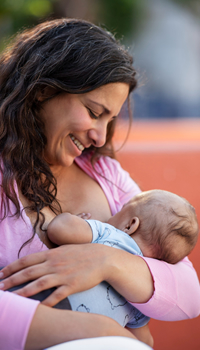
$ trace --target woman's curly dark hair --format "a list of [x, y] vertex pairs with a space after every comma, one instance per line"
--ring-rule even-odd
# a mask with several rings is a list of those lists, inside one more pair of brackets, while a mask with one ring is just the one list
[[[42, 209], [47, 206], [57, 214], [61, 209], [56, 199], [57, 188], [56, 180], [43, 156], [45, 146], [47, 141], [44, 130], [44, 123], [40, 116], [40, 110], [42, 103], [38, 98], [39, 94], [47, 90], [51, 90], [51, 94], [45, 98], [52, 98], [52, 88], [54, 92], [53, 96], [63, 92], [76, 94], [88, 92], [108, 83], [122, 82], [130, 85], [130, 93], [136, 86], [135, 70], [132, 65], [133, 61], [129, 54], [110, 33], [93, 24], [86, 21], [73, 19], [60, 19], [45, 22], [23, 32], [16, 37], [12, 46], [3, 53], [0, 60], [0, 137], [1, 171], [3, 175], [2, 187], [5, 194], [3, 201], [3, 209], [2, 219], [8, 215], [9, 199], [16, 205], [16, 215], [20, 216], [20, 205], [14, 189], [15, 181], [23, 194], [31, 204], [29, 208], [38, 214], [34, 229], [34, 233], [40, 217]], [[104, 154], [111, 144], [114, 128], [114, 122], [110, 122], [108, 127], [106, 143], [101, 149], [93, 148], [95, 154]]]

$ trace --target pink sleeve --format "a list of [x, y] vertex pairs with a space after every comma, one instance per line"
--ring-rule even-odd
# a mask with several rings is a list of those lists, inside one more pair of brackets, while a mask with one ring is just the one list
[[0, 291], [0, 350], [23, 350], [30, 325], [34, 314], [39, 303], [38, 301], [22, 297], [9, 292]]
[[149, 268], [153, 277], [155, 291], [151, 299], [146, 304], [138, 304], [134, 303], [132, 304], [143, 313], [148, 316], [155, 319], [169, 321], [174, 321], [197, 317], [200, 313], [200, 287], [198, 278], [191, 262], [186, 257], [180, 262], [174, 265], [169, 264], [165, 262], [154, 259], [143, 257]]
[[98, 163], [95, 164], [95, 169], [97, 170], [97, 174], [102, 174], [104, 177], [95, 175], [97, 180], [100, 184], [108, 200], [111, 210], [112, 215], [114, 215], [121, 210], [122, 206], [126, 203], [136, 195], [141, 192], [140, 188], [138, 186], [135, 182], [130, 176], [128, 172], [123, 169], [122, 168], [119, 162], [115, 160], [108, 157], [101, 157]]
[[105, 162], [108, 168], [108, 164], [109, 166], [109, 172], [110, 178], [113, 182], [115, 186], [114, 187], [117, 191], [119, 200], [121, 205], [121, 207], [131, 199], [139, 193], [141, 192], [140, 188], [139, 187], [135, 181], [131, 178], [129, 173], [122, 168], [119, 162], [113, 159], [110, 162], [110, 158], [106, 157]]

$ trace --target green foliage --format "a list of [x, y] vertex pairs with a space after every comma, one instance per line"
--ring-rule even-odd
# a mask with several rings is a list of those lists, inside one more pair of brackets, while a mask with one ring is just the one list
[[53, 4], [55, 0], [0, 0], [0, 34], [3, 39], [0, 44], [0, 49], [2, 49], [4, 45], [4, 41], [20, 29], [26, 27], [36, 24], [40, 19], [45, 17], [51, 14], [53, 10]]
[[[63, 12], [59, 15], [57, 11], [60, 7], [66, 9], [69, 4], [66, 0], [0, 0], [0, 51], [8, 43], [8, 39], [14, 34], [25, 27], [29, 27], [34, 25], [46, 18], [53, 18], [54, 16], [58, 17], [63, 15]], [[96, 23], [104, 26], [113, 33], [116, 33], [116, 37], [122, 39], [123, 37], [127, 38], [129, 34], [133, 35], [137, 30], [144, 14], [145, 5], [145, 0], [93, 0], [92, 2], [88, 2], [88, 6], [93, 6], [96, 19]], [[74, 11], [74, 17], [76, 17], [76, 0], [71, 0], [70, 5]]]
[[112, 32], [116, 33], [116, 36], [121, 39], [122, 36], [127, 36], [131, 33], [132, 34], [136, 32], [139, 26], [142, 17], [144, 13], [144, 4], [142, 0], [101, 0], [100, 3], [99, 19], [101, 24], [105, 25], [106, 28]]

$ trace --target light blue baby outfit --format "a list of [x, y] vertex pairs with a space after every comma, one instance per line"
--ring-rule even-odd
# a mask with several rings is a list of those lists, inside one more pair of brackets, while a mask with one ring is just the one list
[[[68, 297], [72, 310], [95, 313], [104, 315], [114, 319], [124, 327], [125, 326], [132, 328], [138, 328], [146, 325], [149, 321], [149, 317], [144, 315], [127, 301], [106, 282], [103, 282], [98, 285], [86, 291], [74, 294]], [[143, 255], [139, 247], [131, 237], [125, 233], [108, 224], [106, 224], [96, 220], [86, 220], [92, 229], [93, 236], [92, 243], [98, 243], [124, 250], [135, 255]]]

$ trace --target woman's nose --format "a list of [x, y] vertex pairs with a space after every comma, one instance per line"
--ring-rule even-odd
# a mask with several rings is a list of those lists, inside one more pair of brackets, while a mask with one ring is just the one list
[[107, 121], [106, 123], [101, 121], [97, 121], [94, 127], [89, 130], [89, 136], [92, 141], [92, 144], [96, 147], [101, 147], [105, 144], [106, 140], [107, 130]]

